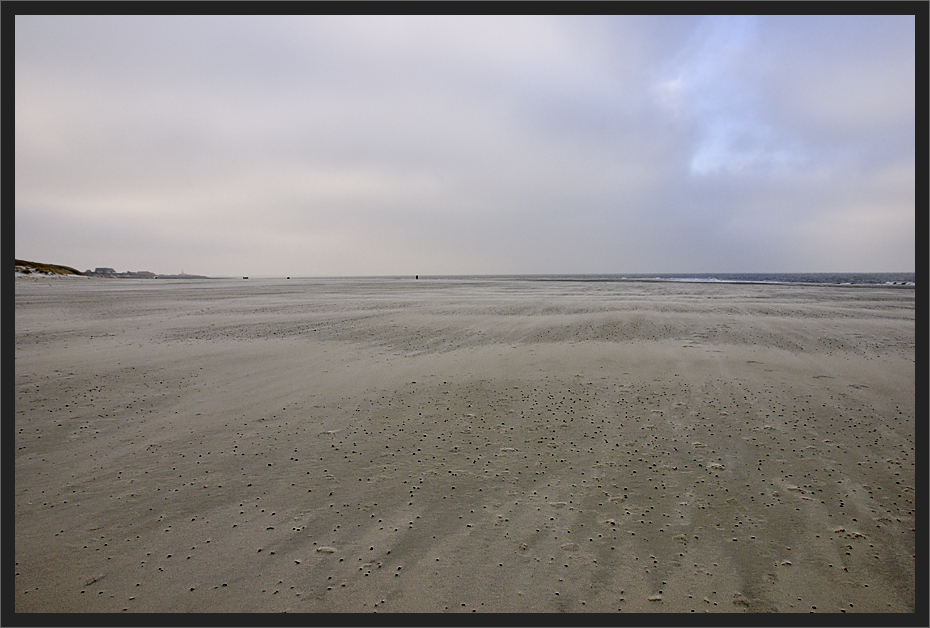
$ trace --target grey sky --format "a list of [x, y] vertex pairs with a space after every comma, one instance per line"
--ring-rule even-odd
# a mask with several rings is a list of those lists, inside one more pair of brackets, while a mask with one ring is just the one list
[[226, 275], [316, 275], [699, 272], [914, 271], [915, 238], [915, 19], [905, 17], [182, 17], [16, 16], [16, 257], [78, 267]]

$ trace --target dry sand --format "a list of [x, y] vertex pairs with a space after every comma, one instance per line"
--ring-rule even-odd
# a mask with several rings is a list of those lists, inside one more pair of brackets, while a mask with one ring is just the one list
[[15, 611], [567, 612], [909, 612], [915, 609], [915, 310], [913, 289], [711, 284], [400, 280], [204, 280], [16, 280]]

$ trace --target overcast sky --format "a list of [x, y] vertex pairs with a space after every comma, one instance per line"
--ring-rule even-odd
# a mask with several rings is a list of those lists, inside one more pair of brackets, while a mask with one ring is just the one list
[[915, 17], [185, 17], [17, 16], [15, 51], [15, 250], [17, 258], [73, 266], [221, 276], [697, 272], [914, 271], [915, 232]]

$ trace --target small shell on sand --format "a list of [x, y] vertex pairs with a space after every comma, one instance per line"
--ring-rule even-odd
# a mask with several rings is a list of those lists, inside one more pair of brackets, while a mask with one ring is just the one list
[[336, 548], [328, 546], [323, 546], [316, 548], [317, 553], [318, 552], [329, 553], [334, 553], [337, 551]]

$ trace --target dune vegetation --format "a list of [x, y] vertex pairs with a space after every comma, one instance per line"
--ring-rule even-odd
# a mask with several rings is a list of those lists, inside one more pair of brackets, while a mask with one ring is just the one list
[[15, 270], [20, 273], [27, 274], [31, 274], [36, 273], [50, 275], [83, 275], [85, 274], [71, 267], [60, 265], [34, 262], [16, 259], [15, 262]]

